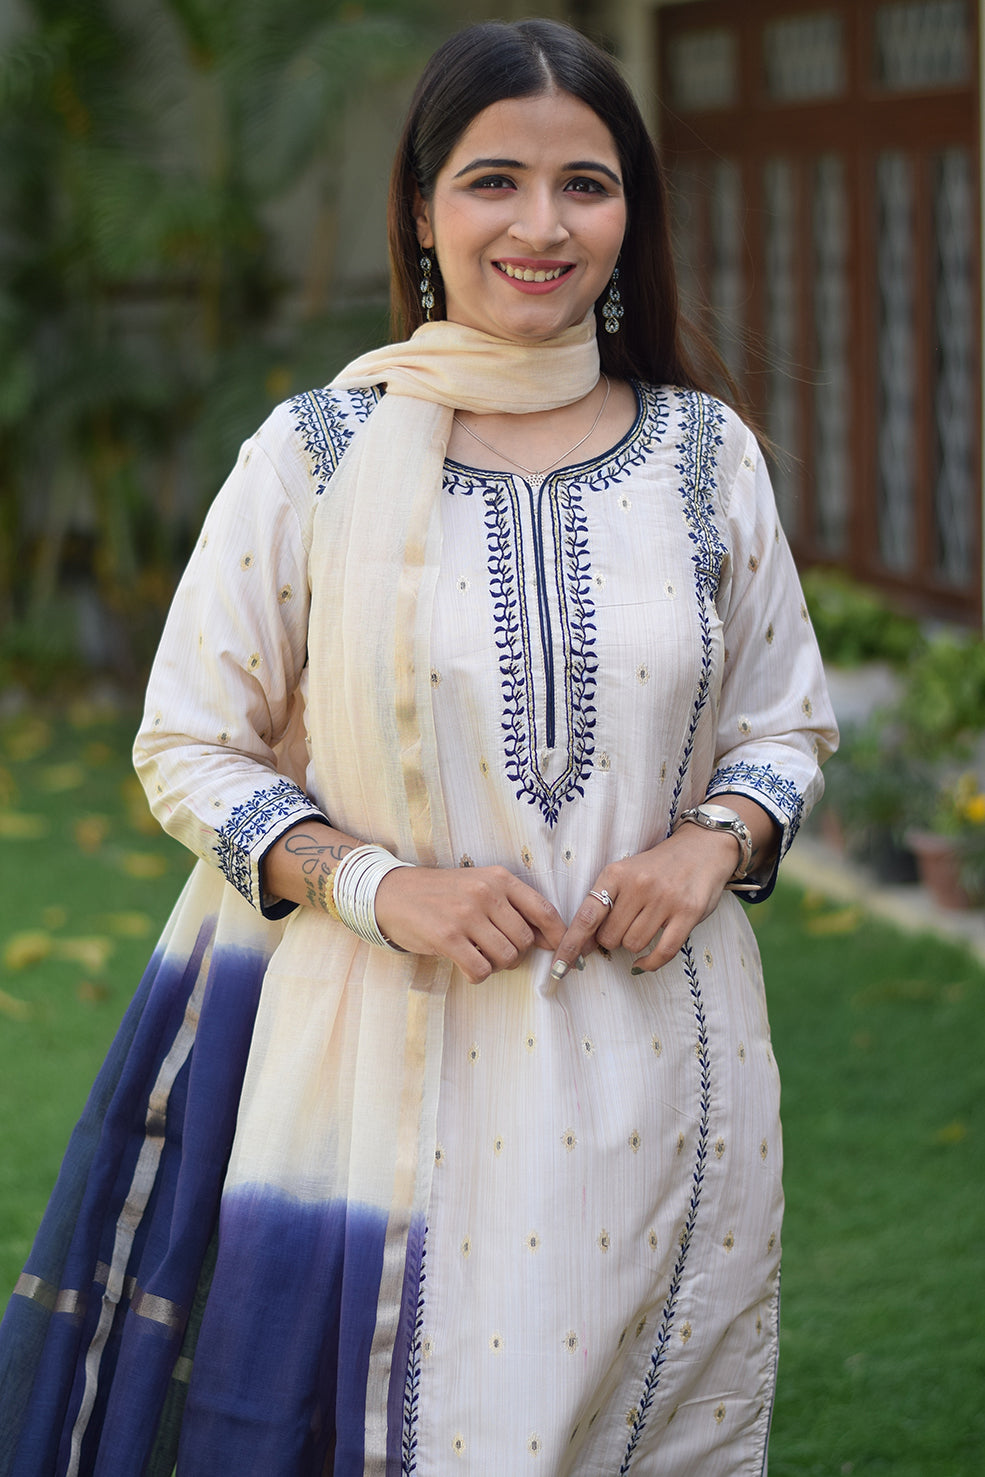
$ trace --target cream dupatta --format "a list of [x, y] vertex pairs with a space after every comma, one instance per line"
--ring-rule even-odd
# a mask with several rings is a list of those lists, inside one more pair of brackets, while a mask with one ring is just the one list
[[[338, 828], [425, 866], [451, 866], [431, 710], [429, 645], [432, 603], [441, 554], [439, 489], [454, 410], [533, 412], [572, 403], [592, 390], [600, 371], [593, 316], [548, 343], [518, 346], [452, 323], [426, 324], [408, 341], [369, 354], [351, 364], [332, 384], [341, 388], [387, 384], [387, 393], [352, 443], [316, 512], [310, 563], [312, 599], [309, 637], [308, 716], [314, 797]], [[227, 1202], [253, 1201], [257, 1214], [272, 1191], [309, 1206], [340, 1207], [383, 1228], [378, 1297], [340, 1336], [340, 1357], [366, 1359], [365, 1411], [346, 1413], [364, 1429], [364, 1473], [383, 1474], [399, 1440], [409, 1350], [408, 1299], [416, 1306], [416, 1274], [430, 1188], [445, 995], [453, 971], [448, 962], [377, 950], [306, 907], [294, 913], [266, 974], [225, 1192]]]

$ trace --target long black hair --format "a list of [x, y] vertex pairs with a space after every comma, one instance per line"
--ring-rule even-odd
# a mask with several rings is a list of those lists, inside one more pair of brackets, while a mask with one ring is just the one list
[[[429, 201], [439, 172], [465, 130], [481, 111], [499, 101], [561, 90], [588, 105], [610, 131], [619, 155], [627, 203], [627, 226], [620, 257], [620, 291], [626, 312], [617, 335], [603, 331], [600, 300], [595, 307], [602, 368], [612, 376], [701, 388], [722, 389], [734, 403], [738, 394], [719, 358], [703, 336], [688, 327], [686, 347], [671, 247], [665, 179], [656, 151], [630, 89], [612, 59], [577, 30], [550, 20], [528, 20], [515, 23], [485, 22], [456, 33], [433, 54], [417, 86], [397, 150], [390, 181], [388, 232], [391, 268], [391, 325], [395, 339], [408, 335], [425, 320], [419, 294], [420, 254], [414, 212], [415, 193]], [[446, 311], [439, 271], [434, 271], [435, 317]], [[704, 372], [696, 369], [691, 347]]]

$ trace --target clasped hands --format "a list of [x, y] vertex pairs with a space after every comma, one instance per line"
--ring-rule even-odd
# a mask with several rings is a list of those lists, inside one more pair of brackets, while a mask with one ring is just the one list
[[736, 866], [736, 839], [685, 826], [651, 849], [603, 868], [569, 924], [541, 894], [503, 867], [446, 869], [402, 868], [383, 877], [376, 895], [376, 916], [384, 935], [409, 952], [448, 958], [475, 984], [497, 971], [515, 968], [533, 947], [553, 952], [552, 977], [557, 981], [596, 950], [610, 952], [622, 947], [634, 956], [633, 973], [658, 970], [678, 953], [693, 928], [715, 909]]

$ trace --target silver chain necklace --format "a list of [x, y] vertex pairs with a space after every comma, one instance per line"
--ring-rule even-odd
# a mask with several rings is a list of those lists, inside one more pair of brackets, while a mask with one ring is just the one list
[[601, 377], [605, 380], [606, 388], [604, 398], [589, 430], [572, 446], [563, 452], [543, 469], [539, 470], [529, 469], [507, 455], [487, 441], [456, 415], [455, 419], [464, 431], [496, 455], [525, 474], [535, 492], [538, 491], [549, 473], [561, 462], [568, 458], [590, 438], [599, 424], [610, 395], [611, 383], [607, 375], [603, 373]]

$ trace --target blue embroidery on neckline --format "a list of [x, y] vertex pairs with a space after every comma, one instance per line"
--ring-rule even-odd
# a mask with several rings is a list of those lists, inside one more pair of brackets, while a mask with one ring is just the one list
[[[561, 483], [584, 492], [603, 492], [624, 478], [632, 468], [641, 464], [664, 436], [669, 418], [669, 408], [664, 394], [656, 388], [633, 380], [632, 387], [637, 398], [637, 415], [631, 428], [618, 443], [598, 456], [548, 473], [544, 479], [544, 487]], [[449, 458], [445, 464], [444, 490], [451, 494], [472, 495], [476, 490], [483, 491], [494, 483], [524, 481], [520, 473], [508, 474], [479, 469]]]
[[[587, 518], [579, 495], [563, 485], [534, 494], [528, 488], [522, 493], [511, 479], [484, 489], [490, 584], [503, 705], [502, 720], [507, 777], [516, 785], [516, 796], [539, 808], [548, 826], [555, 826], [563, 803], [584, 794], [584, 784], [591, 772], [594, 747], [596, 673], [594, 605], [590, 597], [590, 568], [586, 534]], [[537, 597], [534, 611], [526, 599], [525, 544], [533, 544]], [[544, 712], [538, 712], [535, 647], [539, 640], [545, 683]], [[560, 753], [562, 768], [553, 780], [542, 769], [541, 749]]]
[[[446, 462], [444, 488], [450, 495], [481, 496], [486, 506], [487, 556], [503, 702], [502, 723], [507, 776], [516, 786], [516, 797], [538, 807], [548, 827], [557, 824], [563, 804], [581, 796], [593, 768], [597, 674], [595, 606], [591, 596], [591, 573], [584, 494], [606, 492], [644, 461], [665, 432], [669, 417], [666, 400], [653, 388], [637, 384], [638, 412], [633, 427], [618, 445], [597, 458], [549, 473], [537, 490], [523, 478]], [[543, 770], [541, 752], [560, 753], [560, 770], [552, 780]], [[535, 574], [536, 603], [525, 600], [530, 562]], [[544, 671], [544, 701], [538, 704], [536, 674]]]

